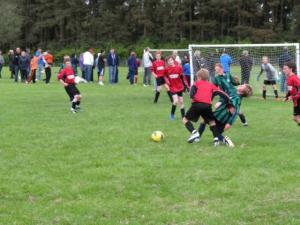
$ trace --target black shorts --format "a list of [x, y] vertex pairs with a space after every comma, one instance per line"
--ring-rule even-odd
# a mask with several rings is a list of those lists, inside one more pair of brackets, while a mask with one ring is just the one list
[[165, 84], [165, 80], [164, 77], [160, 77], [156, 78], [157, 87], [158, 86], [160, 86]]
[[73, 100], [75, 95], [79, 95], [80, 93], [76, 86], [74, 85], [76, 84], [70, 84], [66, 87], [65, 88], [65, 89], [67, 93], [70, 98], [70, 102], [71, 101]]
[[264, 85], [276, 85], [276, 81], [274, 80], [264, 80]]
[[203, 103], [192, 103], [192, 105], [185, 115], [186, 119], [190, 120], [191, 121], [196, 122], [198, 121], [200, 116], [204, 119], [205, 123], [208, 123], [215, 120], [213, 114], [211, 105]]
[[298, 99], [297, 104], [296, 108], [295, 106], [294, 109], [294, 116], [300, 116], [300, 99]]
[[179, 92], [171, 92], [172, 96], [175, 95], [180, 96], [178, 97], [183, 97], [183, 91]]

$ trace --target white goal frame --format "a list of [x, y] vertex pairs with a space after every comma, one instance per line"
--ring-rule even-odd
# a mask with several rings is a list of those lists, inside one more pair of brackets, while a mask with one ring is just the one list
[[222, 44], [208, 45], [190, 44], [189, 47], [189, 52], [191, 71], [191, 84], [192, 84], [194, 80], [193, 61], [193, 48], [202, 48], [200, 47], [206, 48], [210, 47], [215, 48], [223, 48], [234, 47], [238, 48], [249, 47], [296, 47], [296, 57], [295, 55], [296, 63], [295, 61], [297, 68], [298, 76], [300, 76], [300, 47], [299, 43], [281, 43], [279, 44]]

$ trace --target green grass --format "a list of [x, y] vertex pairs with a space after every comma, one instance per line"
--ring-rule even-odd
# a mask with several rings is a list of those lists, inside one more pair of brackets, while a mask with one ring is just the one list
[[[300, 162], [299, 129], [292, 120], [292, 103], [275, 102], [271, 97], [265, 102], [258, 99], [259, 84], [255, 82], [256, 97], [244, 100], [242, 107], [249, 121], [250, 126], [244, 129], [238, 120], [228, 134], [237, 146], [232, 150], [222, 147], [213, 149], [211, 133], [207, 131], [200, 143], [190, 145], [185, 142], [189, 135], [180, 121], [178, 110], [176, 120], [172, 122], [168, 119], [170, 107], [166, 93], [162, 94], [159, 104], [153, 105], [153, 89], [140, 86], [129, 86], [125, 80], [126, 70], [121, 70], [121, 81], [119, 85], [101, 87], [95, 84], [80, 84], [79, 88], [83, 95], [82, 107], [85, 110], [75, 115], [71, 114], [67, 95], [59, 83], [53, 79], [49, 86], [39, 82], [35, 85], [15, 84], [8, 77], [7, 67], [0, 82], [0, 106], [1, 110], [0, 123], [0, 225], [44, 225], [48, 224], [77, 225], [115, 225], [120, 224], [185, 225], [213, 224], [218, 225], [241, 224], [300, 224]], [[154, 130], [161, 130], [167, 135], [163, 143], [155, 143], [148, 140]], [[186, 96], [186, 108], [190, 105]]]

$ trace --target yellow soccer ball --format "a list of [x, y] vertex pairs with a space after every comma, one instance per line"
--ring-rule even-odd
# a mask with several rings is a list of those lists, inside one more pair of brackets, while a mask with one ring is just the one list
[[155, 142], [161, 142], [164, 138], [165, 137], [163, 133], [160, 131], [154, 131], [151, 136], [151, 139]]

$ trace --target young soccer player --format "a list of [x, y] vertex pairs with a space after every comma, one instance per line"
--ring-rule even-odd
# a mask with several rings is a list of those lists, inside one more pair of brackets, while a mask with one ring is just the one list
[[187, 140], [189, 143], [198, 142], [200, 139], [200, 135], [198, 131], [194, 129], [194, 127], [191, 121], [196, 122], [199, 120], [200, 116], [204, 119], [205, 123], [209, 124], [211, 130], [214, 138], [214, 146], [219, 146], [219, 138], [220, 133], [215, 121], [214, 116], [212, 110], [212, 99], [214, 94], [218, 94], [224, 96], [224, 99], [227, 99], [228, 104], [230, 100], [228, 95], [227, 95], [217, 87], [213, 84], [209, 82], [209, 71], [205, 69], [201, 69], [197, 72], [196, 77], [197, 81], [193, 85], [190, 92], [190, 96], [192, 99], [192, 105], [188, 111], [183, 119], [183, 123], [187, 129], [191, 134], [190, 138]]
[[162, 55], [161, 51], [157, 51], [155, 57], [155, 62], [154, 60], [152, 64], [151, 71], [152, 75], [155, 77], [157, 86], [156, 89], [155, 94], [154, 103], [158, 103], [157, 102], [159, 98], [162, 87], [164, 86], [166, 90], [171, 102], [173, 101], [172, 95], [169, 88], [165, 83], [165, 62], [166, 61], [162, 60]]
[[266, 99], [266, 94], [267, 90], [266, 87], [270, 85], [272, 86], [276, 100], [279, 100], [279, 98], [276, 83], [276, 74], [277, 72], [275, 68], [269, 63], [269, 59], [267, 56], [263, 56], [262, 59], [261, 70], [258, 76], [257, 77], [257, 81], [259, 81], [260, 76], [264, 73], [265, 73], [265, 77], [264, 82], [262, 96], [265, 101]]
[[171, 55], [167, 60], [168, 66], [166, 67], [166, 71], [165, 80], [166, 84], [169, 88], [172, 95], [173, 100], [171, 110], [170, 116], [170, 120], [174, 120], [175, 118], [175, 114], [177, 104], [180, 107], [182, 119], [184, 117], [185, 113], [183, 98], [183, 93], [186, 86], [189, 89], [186, 79], [183, 75], [182, 67], [179, 65], [175, 63], [175, 61]]
[[[226, 136], [224, 138], [223, 133], [224, 131], [229, 129], [233, 124], [237, 117], [239, 110], [240, 110], [241, 100], [242, 97], [248, 97], [252, 95], [253, 94], [251, 86], [247, 84], [243, 84], [245, 85], [239, 85], [237, 88], [237, 95], [234, 97], [230, 99], [232, 104], [228, 105], [228, 101], [226, 98], [216, 103], [215, 108], [214, 115], [216, 123], [217, 126], [220, 133], [219, 137], [219, 140], [230, 147], [234, 147], [234, 145], [230, 138]], [[200, 136], [201, 137], [205, 129], [205, 123], [201, 123], [199, 128], [199, 132]], [[219, 97], [223, 98], [223, 95]]]
[[75, 84], [75, 74], [71, 64], [70, 60], [66, 60], [68, 61], [65, 61], [65, 68], [62, 69], [59, 73], [57, 78], [64, 87], [66, 91], [70, 98], [71, 103], [72, 101], [71, 109], [70, 109], [72, 113], [77, 113], [77, 110], [80, 109], [80, 105], [81, 97], [80, 93]]
[[[216, 75], [214, 84], [217, 86], [226, 93], [232, 98], [236, 96], [237, 96], [237, 91], [235, 86], [239, 85], [239, 83], [237, 79], [233, 78], [230, 72], [225, 73], [224, 70], [223, 65], [219, 63], [218, 62], [215, 66]], [[240, 111], [239, 112], [239, 117], [244, 127], [248, 126], [248, 123], [246, 119], [244, 114]]]
[[294, 62], [287, 62], [283, 67], [283, 71], [286, 75], [288, 79], [288, 92], [286, 96], [285, 101], [288, 101], [290, 98], [293, 102], [294, 108], [294, 120], [300, 127], [300, 81], [299, 77], [295, 74], [296, 70], [296, 66]]

